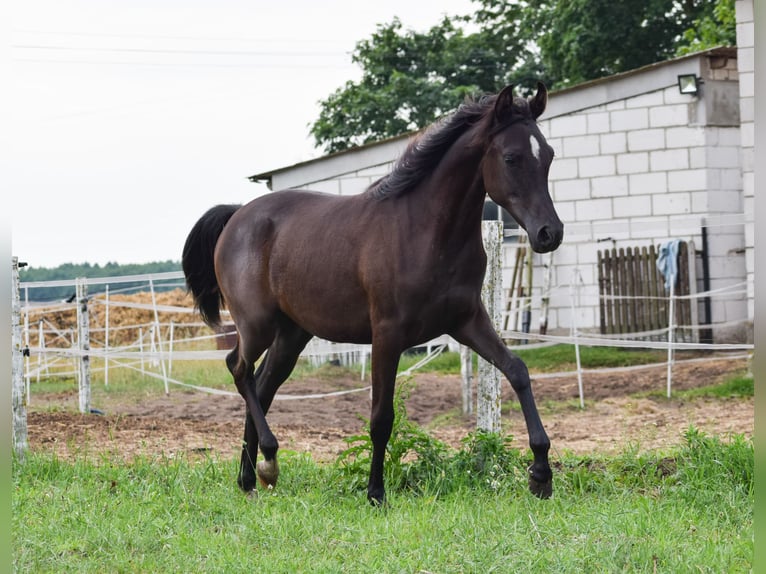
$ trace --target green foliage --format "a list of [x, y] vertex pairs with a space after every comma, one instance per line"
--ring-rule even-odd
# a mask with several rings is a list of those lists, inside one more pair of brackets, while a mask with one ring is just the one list
[[454, 108], [468, 95], [492, 92], [507, 79], [516, 52], [524, 50], [522, 42], [482, 33], [466, 34], [456, 23], [446, 17], [424, 34], [404, 29], [398, 19], [378, 27], [372, 38], [358, 42], [351, 59], [362, 67], [362, 79], [357, 82], [348, 82], [321, 102], [320, 116], [310, 128], [317, 144], [329, 152], [336, 152], [358, 145], [419, 129]]
[[690, 15], [687, 9], [697, 10], [692, 1], [682, 4], [666, 0], [625, 0], [618, 2], [607, 0], [562, 0], [556, 1], [530, 0], [530, 24], [539, 31], [538, 42], [543, 67], [554, 77], [554, 88], [561, 88], [624, 71], [667, 59], [674, 55], [676, 39], [688, 25]]
[[[713, 507], [717, 504], [715, 491], [722, 487], [751, 496], [754, 488], [754, 443], [740, 435], [735, 435], [730, 442], [724, 442], [718, 437], [710, 437], [692, 426], [685, 433], [686, 444], [677, 457], [678, 469], [678, 483], [690, 501], [700, 505]], [[686, 485], [705, 481], [711, 488], [700, 491], [688, 489]]]
[[[110, 262], [102, 266], [98, 264], [83, 263], [79, 264], [67, 263], [54, 268], [36, 267], [30, 266], [19, 269], [19, 278], [21, 282], [44, 282], [60, 280], [74, 280], [78, 278], [98, 278], [161, 273], [181, 270], [181, 262], [168, 260], [143, 264], [119, 264]], [[66, 299], [74, 293], [74, 285], [62, 287], [42, 287], [30, 289], [28, 293], [30, 301], [50, 301]], [[120, 285], [120, 289], [125, 290], [140, 286], [140, 284], [125, 283]], [[176, 287], [164, 287], [159, 284], [155, 289], [159, 291]]]
[[714, 3], [706, 3], [705, 10], [692, 23], [691, 27], [685, 30], [677, 48], [677, 55], [683, 55], [718, 46], [736, 46], [736, 21], [735, 0], [718, 0]]
[[[440, 464], [448, 451], [447, 445], [432, 437], [420, 427], [407, 418], [406, 401], [412, 389], [411, 379], [405, 379], [397, 384], [394, 400], [395, 417], [391, 436], [387, 445], [385, 467], [385, 480], [388, 488], [417, 490], [423, 483], [435, 478], [441, 470]], [[347, 437], [346, 441], [350, 446], [339, 455], [337, 462], [343, 476], [340, 486], [354, 490], [358, 490], [366, 487], [373, 450], [373, 445], [370, 436], [370, 421], [365, 419], [362, 434]]]
[[445, 113], [457, 107], [465, 96], [496, 92], [507, 84], [514, 84], [527, 96], [541, 79], [550, 89], [559, 89], [671, 58], [678, 54], [722, 44], [736, 43], [734, 0], [620, 0], [475, 0], [476, 7], [471, 15], [446, 17], [425, 33], [404, 29], [399, 19], [380, 25], [372, 37], [357, 43], [352, 60], [362, 68], [362, 78], [357, 82], [348, 82], [320, 102], [320, 117], [310, 126], [317, 145], [330, 153], [423, 128]]
[[[385, 467], [386, 490], [413, 493], [421, 495], [442, 495], [460, 490], [489, 488], [494, 491], [513, 485], [507, 478], [524, 476], [524, 463], [518, 450], [509, 448], [513, 437], [478, 431], [468, 435], [463, 441], [463, 448], [457, 452], [429, 434], [407, 418], [406, 401], [412, 389], [410, 380], [397, 386], [395, 393], [395, 419], [393, 431], [387, 447]], [[342, 489], [360, 490], [366, 487], [372, 454], [372, 443], [369, 433], [369, 421], [365, 421], [363, 433], [346, 439], [351, 446], [341, 453], [336, 462], [341, 474], [339, 484]]]

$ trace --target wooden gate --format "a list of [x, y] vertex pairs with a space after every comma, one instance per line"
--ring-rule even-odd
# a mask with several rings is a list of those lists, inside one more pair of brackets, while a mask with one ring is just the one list
[[[600, 333], [605, 334], [624, 334], [659, 330], [668, 327], [669, 295], [665, 288], [665, 279], [656, 267], [658, 248], [653, 245], [640, 247], [598, 250], [598, 267], [600, 298]], [[676, 296], [688, 295], [690, 290], [689, 247], [686, 242], [680, 242], [678, 253], [678, 274], [674, 292]], [[675, 325], [693, 326], [692, 300], [687, 298], [675, 300]], [[676, 329], [675, 339], [685, 341], [693, 341], [693, 329]], [[652, 339], [665, 339], [666, 333], [647, 336]]]

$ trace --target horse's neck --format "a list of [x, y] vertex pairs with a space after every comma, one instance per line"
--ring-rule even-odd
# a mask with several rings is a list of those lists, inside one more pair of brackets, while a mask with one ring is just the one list
[[437, 239], [444, 240], [454, 237], [463, 240], [479, 236], [485, 196], [486, 195], [481, 174], [481, 161], [483, 154], [482, 150], [467, 145], [469, 135], [464, 135], [454, 144], [434, 171], [425, 189], [419, 190], [419, 199], [427, 204], [426, 212], [436, 215], [436, 225], [434, 229]]

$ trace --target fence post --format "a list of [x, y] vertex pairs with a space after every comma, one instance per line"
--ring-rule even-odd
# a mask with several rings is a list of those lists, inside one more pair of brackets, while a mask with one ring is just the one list
[[[482, 299], [495, 329], [499, 334], [501, 326], [502, 260], [503, 226], [501, 221], [483, 221], [482, 226], [482, 233], [484, 248], [487, 254], [487, 268], [482, 288]], [[479, 357], [478, 366], [477, 407], [477, 428], [489, 432], [499, 433], [501, 429], [500, 421], [501, 393], [501, 377], [499, 371], [492, 365]]]
[[89, 351], [90, 351], [89, 327], [88, 290], [85, 278], [77, 278], [76, 283], [77, 317], [78, 333], [79, 369], [79, 408], [80, 412], [86, 414], [90, 412], [91, 387], [91, 375]]
[[109, 353], [110, 319], [109, 315], [110, 311], [110, 301], [109, 286], [108, 283], [105, 287], [105, 318], [104, 341], [104, 387], [108, 386], [109, 382]]
[[462, 398], [462, 412], [464, 416], [473, 414], [473, 398], [472, 389], [473, 377], [472, 350], [467, 345], [460, 345], [461, 376]]
[[165, 389], [165, 394], [169, 396], [169, 387], [167, 371], [165, 362], [163, 358], [161, 358], [163, 347], [162, 348], [161, 332], [155, 292], [153, 279], [150, 279], [149, 281], [154, 317], [154, 322], [157, 340], [157, 348], [161, 359], [159, 360], [163, 378]]
[[570, 286], [570, 296], [572, 319], [572, 335], [574, 342], [576, 361], [579, 399], [581, 409], [584, 409], [584, 396], [580, 349], [578, 340], [579, 334], [577, 323], [577, 309], [579, 306], [579, 281], [583, 281], [578, 268], [575, 268], [572, 274], [572, 278]]
[[667, 370], [666, 391], [667, 399], [671, 398], [672, 380], [673, 349], [674, 339], [675, 299], [674, 294], [676, 276], [671, 271], [670, 278], [668, 325], [668, 338], [667, 361]]
[[18, 259], [15, 255], [12, 259], [12, 390], [13, 446], [18, 459], [23, 462], [28, 445], [27, 424], [26, 401], [21, 324], [21, 308], [19, 292], [19, 278], [18, 274], [19, 264]]

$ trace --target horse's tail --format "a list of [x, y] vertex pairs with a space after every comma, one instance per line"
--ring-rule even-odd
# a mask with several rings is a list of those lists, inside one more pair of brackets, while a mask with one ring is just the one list
[[241, 205], [223, 204], [210, 208], [194, 225], [185, 242], [182, 258], [182, 266], [185, 277], [187, 289], [192, 293], [195, 305], [198, 309], [203, 319], [209, 326], [214, 327], [220, 325], [220, 310], [224, 303], [222, 294], [217, 281], [214, 265], [214, 252], [217, 241], [225, 225]]

